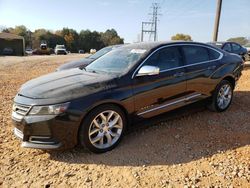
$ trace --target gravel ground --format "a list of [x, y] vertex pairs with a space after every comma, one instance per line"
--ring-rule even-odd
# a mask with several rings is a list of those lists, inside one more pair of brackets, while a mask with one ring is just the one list
[[233, 104], [228, 111], [220, 114], [210, 112], [198, 104], [193, 105], [158, 117], [137, 126], [125, 136], [121, 144], [113, 151], [99, 155], [90, 153], [82, 149], [78, 148], [62, 152], [52, 152], [48, 153], [40, 150], [20, 148], [20, 143], [12, 134], [11, 112], [12, 102], [19, 87], [26, 81], [55, 70], [57, 66], [71, 59], [77, 59], [83, 56], [71, 54], [67, 56], [42, 56], [20, 57], [0, 57], [0, 123], [1, 127], [0, 136], [0, 187], [101, 187], [212, 187], [250, 187], [250, 81], [250, 69], [245, 69], [236, 89]]

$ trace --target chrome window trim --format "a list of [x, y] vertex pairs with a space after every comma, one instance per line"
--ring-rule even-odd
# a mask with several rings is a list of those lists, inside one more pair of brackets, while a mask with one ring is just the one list
[[195, 46], [207, 48], [212, 50], [220, 54], [219, 58], [212, 60], [200, 62], [188, 65], [186, 65], [178, 67], [165, 70], [160, 71], [160, 73], [165, 72], [166, 72], [182, 68], [204, 64], [220, 60], [223, 58], [223, 53], [221, 52], [220, 51], [208, 46], [200, 44], [173, 44], [171, 45], [166, 45], [159, 48], [154, 51], [139, 65], [134, 72], [131, 78], [134, 79], [132, 78], [136, 77], [136, 73], [150, 57], [160, 50], [168, 47], [186, 46]]
[[186, 97], [182, 99], [177, 100], [163, 105], [153, 108], [137, 114], [137, 115], [141, 116], [141, 115], [145, 114], [158, 110], [165, 108], [169, 106], [177, 104], [184, 101], [188, 101], [194, 98], [196, 98], [202, 95], [203, 94], [194, 94], [194, 95], [187, 97]]

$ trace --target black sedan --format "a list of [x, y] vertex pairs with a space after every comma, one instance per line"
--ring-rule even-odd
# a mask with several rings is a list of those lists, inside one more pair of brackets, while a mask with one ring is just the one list
[[209, 44], [217, 47], [226, 51], [230, 53], [233, 53], [241, 56], [244, 61], [246, 61], [247, 49], [239, 44], [234, 42], [210, 42], [212, 43], [207, 43]]
[[78, 68], [83, 68], [85, 67], [95, 60], [106, 54], [112, 50], [117, 48], [121, 46], [122, 45], [112, 45], [114, 46], [109, 46], [104, 48], [100, 50], [94, 54], [88, 57], [78, 60], [70, 62], [67, 63], [62, 65], [56, 69], [56, 71], [69, 70], [67, 69]]
[[93, 152], [99, 153], [108, 151], [114, 148], [121, 140], [127, 127], [132, 126], [137, 122], [204, 99], [208, 99], [210, 109], [217, 112], [222, 112], [228, 109], [232, 101], [234, 89], [243, 69], [243, 60], [237, 55], [231, 54], [217, 48], [202, 43], [188, 42], [165, 42], [161, 43], [143, 43], [127, 45], [116, 49], [95, 61], [83, 69], [73, 69], [49, 74], [25, 83], [18, 92], [14, 100], [12, 118], [15, 126], [14, 131], [15, 135], [22, 140], [22, 147], [45, 149], [57, 149], [74, 147], [77, 143]]

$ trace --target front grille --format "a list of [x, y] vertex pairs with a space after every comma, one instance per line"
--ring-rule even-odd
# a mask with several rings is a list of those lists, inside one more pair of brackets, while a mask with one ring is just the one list
[[27, 115], [31, 107], [31, 106], [19, 104], [15, 103], [13, 106], [13, 112], [15, 112], [20, 115], [24, 115], [23, 116]]

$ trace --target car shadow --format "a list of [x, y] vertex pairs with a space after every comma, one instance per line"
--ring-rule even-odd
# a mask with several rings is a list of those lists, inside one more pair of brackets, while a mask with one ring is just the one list
[[236, 91], [232, 106], [226, 112], [220, 113], [209, 112], [205, 107], [206, 101], [199, 102], [165, 114], [146, 120], [130, 129], [118, 147], [111, 151], [103, 154], [93, 154], [83, 149], [77, 148], [71, 150], [60, 152], [49, 152], [51, 160], [66, 162], [70, 164], [100, 164], [114, 166], [138, 166], [145, 165], [149, 166], [154, 165], [173, 165], [186, 163], [204, 158], [210, 157], [216, 154], [248, 145], [250, 144], [250, 92], [240, 91]]

